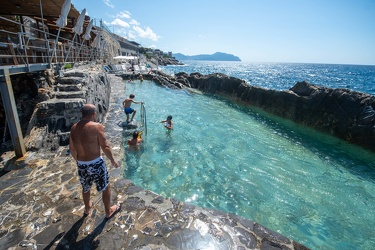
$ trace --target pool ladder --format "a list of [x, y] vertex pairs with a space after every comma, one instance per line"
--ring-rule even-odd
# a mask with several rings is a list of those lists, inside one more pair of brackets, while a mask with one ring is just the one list
[[141, 111], [140, 113], [141, 119], [140, 123], [141, 121], [141, 127], [143, 127], [143, 132], [146, 136], [147, 134], [147, 125], [146, 110], [143, 103], [141, 105]]

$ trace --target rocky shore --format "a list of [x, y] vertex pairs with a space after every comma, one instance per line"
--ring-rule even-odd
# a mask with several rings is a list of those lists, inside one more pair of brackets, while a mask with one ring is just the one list
[[[122, 114], [121, 102], [123, 97], [124, 83], [120, 77], [105, 74], [101, 68], [89, 66], [56, 78], [43, 92], [39, 91], [38, 97], [44, 96], [44, 101], [36, 105], [37, 109], [33, 113], [25, 140], [28, 146], [28, 152], [24, 157], [16, 159], [13, 152], [9, 151], [1, 155], [0, 202], [0, 245], [2, 249], [207, 249], [307, 249], [306, 247], [255, 222], [240, 217], [215, 210], [202, 208], [170, 198], [160, 196], [135, 185], [123, 177], [123, 166], [118, 169], [112, 169], [109, 162], [105, 159], [110, 171], [112, 192], [112, 203], [121, 202], [123, 207], [111, 220], [106, 220], [100, 194], [94, 188], [92, 194], [93, 208], [89, 216], [83, 216], [83, 205], [80, 186], [76, 171], [76, 164], [68, 152], [67, 139], [70, 125], [79, 119], [80, 106], [85, 102], [94, 102], [98, 104], [99, 119], [105, 126], [106, 131], [122, 130], [116, 124]], [[125, 156], [121, 136], [109, 136], [108, 140], [116, 158], [121, 159]], [[145, 77], [155, 78], [160, 77], [153, 74]], [[179, 80], [177, 85], [182, 84], [183, 80]]]
[[[224, 96], [237, 102], [241, 102], [254, 108], [258, 108], [262, 110], [324, 132], [332, 135], [354, 144], [375, 152], [375, 97], [371, 95], [354, 91], [347, 89], [334, 89], [323, 87], [315, 86], [306, 82], [298, 82], [290, 89], [286, 91], [271, 90], [246, 84], [243, 80], [218, 73], [214, 74], [204, 75], [197, 73], [188, 74], [183, 72], [170, 76], [158, 71], [154, 71], [152, 75], [145, 75], [146, 79], [151, 79], [166, 87], [173, 88], [177, 88], [196, 89], [205, 93]], [[125, 74], [124, 79], [128, 78]]]

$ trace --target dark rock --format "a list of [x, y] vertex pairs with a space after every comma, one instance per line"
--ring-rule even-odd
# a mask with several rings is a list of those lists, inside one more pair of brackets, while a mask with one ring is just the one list
[[164, 198], [165, 197], [159, 196], [157, 197], [150, 202], [160, 204], [164, 202]]
[[[124, 179], [118, 179], [120, 180], [116, 180], [113, 184], [113, 186], [117, 189], [123, 189], [127, 187], [127, 186], [134, 186], [134, 185], [130, 180]], [[131, 187], [127, 188], [129, 189]]]
[[140, 192], [143, 190], [141, 187], [137, 186], [131, 186], [127, 188], [126, 193], [128, 194], [132, 194]]
[[65, 174], [61, 176], [61, 181], [64, 182], [65, 182], [73, 178], [74, 177], [76, 176], [72, 174]]
[[307, 246], [302, 245], [297, 242], [293, 242], [293, 246], [295, 250], [309, 250], [309, 248], [305, 247]]
[[244, 244], [247, 248], [253, 249], [256, 248], [257, 244], [257, 240], [255, 236], [242, 228], [238, 227], [234, 228], [236, 229], [237, 237], [239, 238], [240, 242]]
[[289, 244], [291, 241], [289, 239], [282, 235], [266, 228], [261, 225], [256, 223], [254, 226], [254, 230], [255, 234], [262, 238], [267, 239], [270, 241], [275, 242], [279, 242]]
[[14, 246], [16, 242], [22, 242], [24, 238], [24, 232], [20, 229], [16, 229], [16, 230], [9, 232], [0, 238], [0, 245], [2, 249], [6, 249], [10, 248]]
[[167, 236], [170, 233], [179, 229], [181, 229], [181, 225], [177, 223], [173, 223], [171, 222], [167, 224], [163, 224], [161, 227], [161, 229], [159, 233], [163, 236]]
[[264, 240], [262, 243], [262, 244], [260, 249], [263, 250], [289, 250], [291, 249], [287, 247], [274, 242], [271, 242], [267, 240]]
[[300, 96], [309, 96], [315, 92], [315, 91], [319, 90], [319, 87], [314, 86], [305, 81], [301, 82], [297, 82], [297, 84], [291, 88], [289, 89], [293, 92]]
[[145, 200], [144, 202], [141, 198], [135, 197], [129, 197], [123, 204], [123, 205], [125, 209], [130, 211], [135, 210], [141, 210], [146, 208], [145, 205]]
[[245, 228], [249, 230], [254, 231], [254, 222], [251, 220], [246, 219], [241, 217], [239, 217], [239, 223], [245, 227]]

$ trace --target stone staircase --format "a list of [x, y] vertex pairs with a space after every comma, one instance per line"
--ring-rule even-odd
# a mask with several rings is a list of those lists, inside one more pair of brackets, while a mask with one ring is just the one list
[[72, 70], [65, 72], [63, 76], [57, 77], [55, 85], [53, 85], [53, 93], [50, 99], [44, 101], [37, 104], [36, 108], [28, 126], [27, 139], [25, 143], [28, 150], [38, 150], [45, 148], [53, 150], [61, 146], [65, 146], [69, 144], [69, 135], [71, 126], [81, 119], [81, 107], [87, 102], [97, 104], [99, 112], [98, 120], [103, 119], [107, 110], [109, 99], [110, 87], [108, 88], [108, 81], [102, 76], [103, 71], [97, 71], [89, 75], [87, 70]]

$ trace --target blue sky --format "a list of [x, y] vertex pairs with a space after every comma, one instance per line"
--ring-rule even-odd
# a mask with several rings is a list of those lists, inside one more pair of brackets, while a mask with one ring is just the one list
[[375, 65], [375, 0], [197, 0], [180, 1], [171, 0], [72, 0], [72, 3], [78, 11], [86, 10], [89, 16], [98, 20], [102, 19], [109, 29], [119, 35], [139, 43], [144, 47], [157, 48], [165, 52], [182, 53], [186, 55], [211, 54], [218, 52], [230, 53], [248, 62], [284, 62], [317, 63], [356, 64]]

